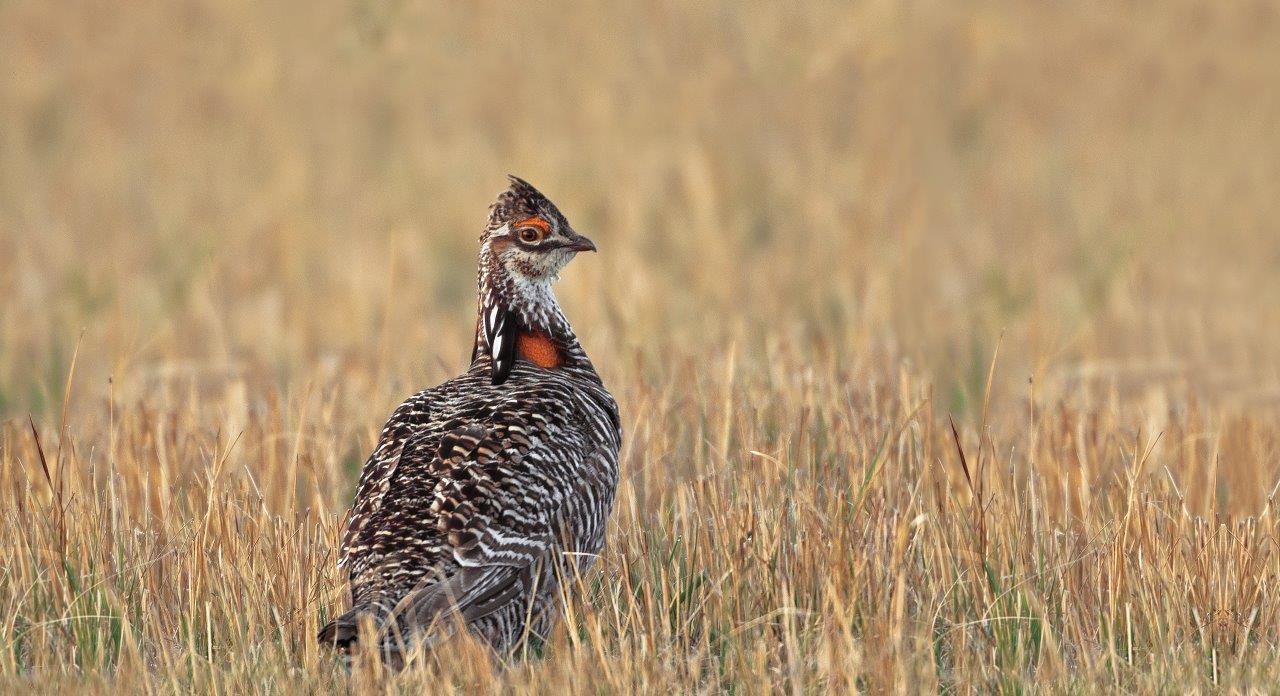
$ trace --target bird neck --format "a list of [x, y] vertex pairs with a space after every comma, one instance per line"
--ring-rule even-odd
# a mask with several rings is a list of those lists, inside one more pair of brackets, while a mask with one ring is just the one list
[[493, 350], [486, 327], [486, 313], [506, 313], [507, 320], [516, 322], [509, 334], [514, 339], [517, 356], [531, 363], [547, 369], [569, 366], [589, 366], [590, 364], [556, 298], [550, 284], [536, 282], [510, 274], [499, 263], [481, 264], [477, 288], [477, 317], [473, 365], [488, 358]]

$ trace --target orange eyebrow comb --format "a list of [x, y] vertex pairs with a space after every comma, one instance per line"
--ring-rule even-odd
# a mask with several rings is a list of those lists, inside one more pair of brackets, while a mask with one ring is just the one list
[[551, 230], [551, 226], [549, 222], [540, 217], [535, 216], [515, 222], [512, 227], [515, 228], [527, 226], [533, 226], [542, 229], [544, 232], [549, 234]]

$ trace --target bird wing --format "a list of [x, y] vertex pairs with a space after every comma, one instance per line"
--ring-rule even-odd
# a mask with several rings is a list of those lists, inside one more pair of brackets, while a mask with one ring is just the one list
[[346, 567], [351, 561], [352, 556], [363, 548], [364, 542], [362, 533], [381, 507], [397, 470], [406, 446], [430, 417], [431, 394], [429, 390], [420, 393], [402, 403], [388, 419], [380, 436], [378, 445], [371, 454], [363, 468], [347, 525], [340, 545], [338, 567]]
[[[564, 521], [564, 503], [577, 483], [574, 477], [561, 474], [575, 470], [591, 452], [559, 443], [551, 420], [536, 413], [507, 412], [498, 412], [490, 422], [469, 424], [452, 429], [442, 435], [428, 472], [437, 479], [430, 508], [435, 528], [443, 537], [458, 568], [449, 578], [422, 585], [403, 597], [393, 612], [401, 630], [425, 628], [454, 613], [467, 623], [492, 614], [517, 599], [529, 597], [534, 586], [544, 578]], [[411, 444], [403, 456], [409, 457], [416, 446]]]
[[[343, 644], [354, 639], [360, 614], [370, 613], [394, 620], [384, 623], [384, 646], [390, 647], [394, 635], [419, 635], [448, 618], [474, 622], [518, 601], [528, 601], [537, 585], [554, 578], [548, 573], [561, 532], [567, 532], [568, 501], [593, 485], [582, 473], [601, 451], [581, 429], [584, 424], [575, 409], [530, 410], [527, 406], [476, 410], [440, 423], [429, 411], [446, 407], [428, 390], [405, 403], [392, 415], [362, 475], [339, 561], [350, 569], [355, 606], [334, 621], [328, 642]], [[563, 403], [561, 394], [543, 393], [543, 403]]]
[[437, 529], [444, 535], [459, 566], [466, 568], [493, 566], [528, 566], [540, 558], [553, 546], [567, 485], [555, 471], [575, 467], [571, 451], [550, 446], [555, 436], [544, 416], [507, 411], [496, 413], [491, 423], [462, 426], [443, 435], [431, 470], [438, 478], [431, 505]]

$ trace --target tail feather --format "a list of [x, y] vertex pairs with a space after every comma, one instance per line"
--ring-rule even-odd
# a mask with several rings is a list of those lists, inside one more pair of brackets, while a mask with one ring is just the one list
[[[458, 627], [483, 619], [507, 607], [535, 584], [531, 567], [489, 566], [482, 568], [464, 568], [446, 580], [418, 588], [391, 605], [383, 598], [358, 604], [329, 622], [317, 635], [318, 643], [348, 654], [374, 646], [388, 662], [398, 664], [407, 651], [429, 648], [453, 634]], [[373, 620], [372, 646], [359, 646], [360, 623], [367, 618]]]
[[349, 651], [351, 647], [357, 640], [359, 631], [359, 618], [367, 612], [363, 607], [356, 607], [335, 618], [322, 628], [317, 637], [319, 644], [332, 647], [342, 651]]
[[[376, 607], [357, 606], [333, 619], [317, 635], [318, 644], [333, 648], [340, 653], [349, 657], [372, 647], [387, 667], [394, 671], [402, 670], [406, 664], [406, 656], [412, 649], [431, 646], [435, 642], [432, 636], [404, 636], [394, 624], [378, 620], [379, 614]], [[373, 618], [373, 633], [367, 636], [373, 640], [371, 647], [360, 644], [360, 623], [367, 618]]]

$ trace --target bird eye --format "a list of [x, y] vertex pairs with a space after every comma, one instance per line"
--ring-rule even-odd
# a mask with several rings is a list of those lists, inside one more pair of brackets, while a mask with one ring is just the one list
[[531, 244], [536, 243], [541, 240], [541, 232], [539, 229], [532, 227], [526, 227], [518, 230], [519, 239], [523, 242]]

